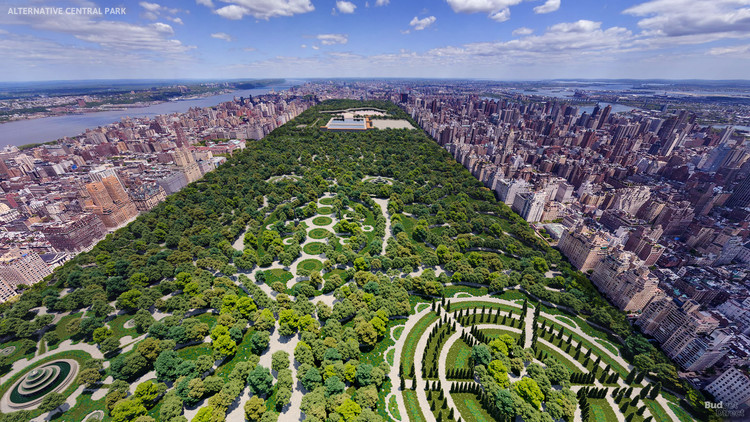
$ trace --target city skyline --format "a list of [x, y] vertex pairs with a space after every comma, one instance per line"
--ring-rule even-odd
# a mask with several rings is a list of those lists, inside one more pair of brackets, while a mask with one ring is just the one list
[[3, 65], [5, 81], [143, 78], [294, 78], [339, 77], [470, 78], [504, 80], [587, 78], [742, 79], [750, 57], [750, 8], [744, 0], [699, 1], [677, 0], [632, 1], [627, 3], [586, 1], [456, 0], [426, 2], [282, 0], [278, 1], [223, 0], [114, 2], [77, 0], [68, 2], [0, 1], [0, 51], [6, 59]]

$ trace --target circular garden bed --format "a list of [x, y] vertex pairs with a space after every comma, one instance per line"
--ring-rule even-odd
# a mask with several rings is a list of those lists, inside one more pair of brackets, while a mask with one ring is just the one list
[[317, 271], [321, 271], [323, 269], [323, 265], [321, 261], [314, 259], [309, 259], [299, 262], [297, 269], [301, 268], [311, 272]]
[[333, 208], [331, 207], [326, 206], [324, 207], [320, 207], [317, 209], [317, 213], [323, 215], [329, 215], [333, 213]]
[[320, 242], [310, 242], [312, 243], [307, 243], [303, 248], [303, 252], [313, 255], [318, 255], [322, 253], [325, 246], [325, 244]]
[[330, 197], [326, 197], [319, 200], [319, 203], [322, 205], [333, 205], [334, 198]]
[[317, 216], [319, 217], [315, 217], [312, 221], [313, 224], [319, 226], [325, 226], [330, 225], [333, 221], [331, 217], [323, 216]]
[[312, 230], [308, 233], [308, 234], [310, 238], [315, 239], [323, 239], [327, 238], [328, 234], [331, 233], [327, 230], [322, 228], [317, 228]]

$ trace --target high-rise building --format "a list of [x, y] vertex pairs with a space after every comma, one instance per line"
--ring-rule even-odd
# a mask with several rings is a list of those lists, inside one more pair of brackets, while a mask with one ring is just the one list
[[109, 228], [115, 228], [120, 226], [136, 216], [138, 212], [135, 205], [131, 200], [119, 180], [116, 176], [107, 176], [98, 181], [84, 185], [91, 201], [87, 204], [87, 208], [99, 216], [104, 224]]
[[516, 195], [514, 199], [513, 208], [522, 218], [529, 222], [537, 222], [541, 220], [544, 210], [544, 206], [546, 198], [546, 192], [525, 192]]
[[191, 183], [201, 178], [202, 174], [198, 164], [193, 157], [191, 152], [184, 148], [180, 148], [171, 152], [174, 162], [181, 170], [185, 175], [188, 183]]
[[666, 295], [658, 286], [658, 280], [633, 253], [617, 250], [605, 257], [595, 266], [591, 275], [591, 280], [603, 294], [609, 298], [618, 308], [627, 312], [639, 312], [650, 302], [661, 298]]
[[750, 203], [750, 176], [747, 177], [735, 187], [734, 191], [726, 202], [726, 206], [731, 207], [747, 207]]
[[84, 250], [105, 236], [106, 232], [106, 228], [101, 220], [96, 214], [90, 213], [85, 213], [67, 222], [44, 225], [40, 230], [53, 247], [59, 251], [78, 252]]
[[576, 268], [583, 272], [593, 269], [607, 254], [609, 246], [608, 239], [604, 233], [589, 230], [581, 225], [578, 225], [564, 232], [558, 244], [558, 248], [570, 261]]
[[4, 282], [5, 281], [0, 280], [0, 303], [5, 302], [14, 297], [19, 295], [16, 290]]
[[738, 405], [746, 404], [750, 398], [750, 378], [746, 372], [737, 368], [733, 367], [723, 373], [706, 387], [706, 391], [712, 395], [718, 400], [724, 403], [733, 403]]
[[14, 248], [9, 251], [0, 258], [0, 279], [13, 289], [15, 289], [22, 284], [30, 286], [38, 282], [51, 273], [51, 271], [47, 265], [36, 252]]

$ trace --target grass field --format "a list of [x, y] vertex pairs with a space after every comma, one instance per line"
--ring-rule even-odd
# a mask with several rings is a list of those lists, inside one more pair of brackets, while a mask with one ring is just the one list
[[444, 292], [446, 297], [453, 297], [460, 293], [467, 293], [473, 296], [483, 296], [487, 295], [487, 288], [484, 287], [480, 288], [468, 286], [454, 285], [452, 286], [448, 286], [444, 288]]
[[318, 242], [310, 242], [312, 243], [307, 243], [303, 248], [303, 252], [313, 255], [317, 255], [321, 254], [325, 245], [324, 243]]
[[332, 218], [325, 216], [317, 216], [319, 217], [315, 217], [312, 221], [313, 224], [319, 226], [326, 226], [332, 223]]
[[79, 422], [84, 421], [84, 418], [89, 414], [97, 410], [101, 410], [105, 412], [104, 420], [109, 420], [106, 409], [104, 398], [94, 401], [91, 397], [93, 393], [89, 392], [84, 392], [77, 398], [75, 406], [62, 414], [58, 413], [56, 417], [52, 417], [51, 421], [64, 422]]
[[671, 409], [677, 416], [680, 420], [682, 422], [693, 422], [694, 418], [686, 411], [679, 406], [672, 403], [668, 404]]
[[672, 422], [669, 416], [658, 402], [648, 399], [643, 400], [648, 407], [652, 416], [653, 416], [655, 422]]
[[447, 369], [470, 369], [469, 360], [471, 353], [471, 349], [460, 337], [450, 348], [447, 359]]
[[605, 399], [588, 399], [588, 400], [593, 418], [592, 417], [592, 422], [618, 422], [615, 412], [609, 404]]
[[398, 327], [395, 327], [392, 331], [392, 336], [397, 340], [399, 339], [403, 331], [404, 327], [402, 326]]
[[500, 328], [495, 328], [491, 329], [485, 329], [479, 330], [484, 334], [493, 339], [499, 338], [501, 335], [506, 334], [510, 336], [515, 339], [520, 338], [520, 334], [512, 331]]
[[322, 198], [319, 200], [319, 204], [328, 206], [333, 205], [334, 201], [334, 198], [328, 197], [326, 198]]
[[[402, 352], [401, 360], [404, 376], [407, 379], [413, 379], [410, 372], [412, 364], [414, 363], [414, 357], [416, 350], [416, 346], [419, 340], [429, 326], [439, 318], [434, 313], [430, 312], [419, 320], [415, 325], [406, 338]], [[420, 369], [415, 367], [415, 371]]]
[[333, 208], [328, 206], [323, 206], [325, 207], [321, 207], [317, 208], [317, 213], [323, 215], [329, 215], [333, 213]]
[[198, 358], [198, 356], [205, 355], [211, 355], [213, 351], [211, 345], [207, 343], [196, 345], [186, 347], [178, 350], [176, 352], [181, 358], [185, 359], [194, 360]]
[[316, 228], [311, 230], [308, 234], [310, 238], [315, 239], [325, 239], [328, 235], [330, 233], [328, 230], [321, 228]]
[[71, 337], [66, 328], [68, 324], [71, 321], [75, 319], [83, 317], [83, 312], [78, 312], [78, 313], [65, 316], [61, 318], [56, 325], [54, 331], [57, 335], [60, 340], [57, 344], [53, 345], [49, 345], [49, 349], [52, 350], [56, 349], [59, 343], [65, 341]]
[[134, 318], [132, 315], [125, 314], [119, 316], [108, 322], [109, 327], [111, 328], [113, 332], [115, 337], [120, 338], [128, 335], [134, 338], [139, 335], [134, 327], [128, 329], [124, 328], [124, 323]]
[[288, 271], [280, 269], [273, 269], [266, 271], [266, 278], [265, 283], [270, 286], [277, 282], [281, 282], [283, 285], [288, 287], [287, 282], [293, 278], [292, 273]]
[[397, 400], [395, 395], [390, 397], [388, 404], [388, 408], [391, 414], [399, 421], [401, 420], [401, 415], [398, 406]]
[[408, 389], [402, 392], [404, 399], [407, 414], [408, 418], [411, 422], [426, 422], [426, 419], [423, 413], [416, 396], [416, 392]]
[[321, 271], [323, 268], [323, 264], [321, 261], [314, 259], [307, 259], [299, 262], [297, 269], [301, 268], [311, 272], [317, 271]]
[[481, 405], [476, 395], [471, 393], [455, 393], [451, 395], [459, 411], [463, 420], [475, 422], [493, 422], [494, 420]]

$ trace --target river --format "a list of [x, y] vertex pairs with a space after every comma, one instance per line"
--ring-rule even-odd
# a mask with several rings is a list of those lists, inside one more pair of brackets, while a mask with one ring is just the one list
[[152, 117], [163, 114], [182, 113], [193, 107], [210, 107], [226, 101], [230, 101], [235, 97], [241, 97], [256, 96], [266, 94], [271, 90], [278, 92], [290, 88], [294, 84], [286, 83], [287, 84], [244, 90], [237, 90], [227, 94], [214, 95], [202, 98], [185, 100], [171, 101], [153, 105], [122, 110], [106, 111], [22, 120], [0, 124], [0, 148], [9, 145], [17, 146], [34, 143], [40, 143], [52, 141], [65, 137], [78, 136], [87, 129], [103, 126], [117, 122], [126, 117]]

